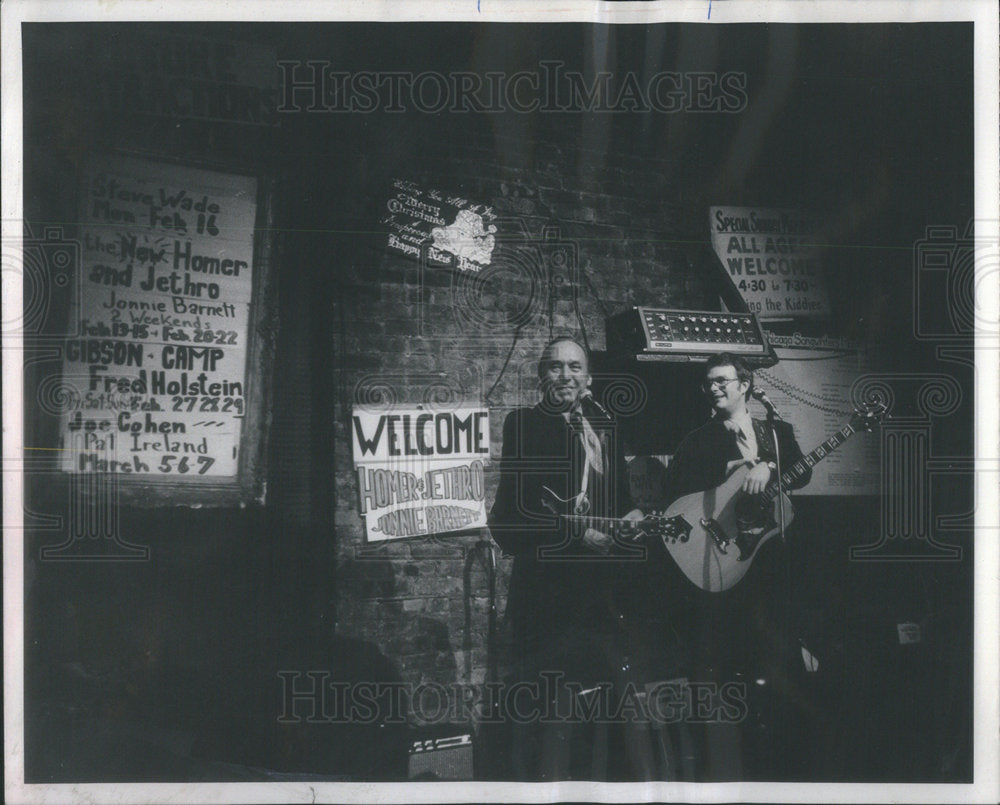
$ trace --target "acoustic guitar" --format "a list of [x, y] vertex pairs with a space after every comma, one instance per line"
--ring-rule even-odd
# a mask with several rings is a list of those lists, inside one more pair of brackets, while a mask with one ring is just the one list
[[[722, 485], [710, 490], [686, 495], [673, 502], [661, 517], [667, 521], [660, 530], [666, 549], [685, 576], [700, 589], [710, 592], [722, 592], [735, 586], [746, 574], [760, 548], [780, 530], [781, 515], [777, 507], [783, 506], [785, 527], [793, 521], [794, 511], [787, 495], [779, 492], [778, 480], [773, 480], [760, 494], [748, 495], [741, 488], [750, 468], [744, 465], [734, 471]], [[808, 454], [783, 471], [781, 488], [785, 488], [834, 451], [855, 433], [873, 430], [884, 419], [886, 407], [880, 404], [855, 412], [847, 424]]]

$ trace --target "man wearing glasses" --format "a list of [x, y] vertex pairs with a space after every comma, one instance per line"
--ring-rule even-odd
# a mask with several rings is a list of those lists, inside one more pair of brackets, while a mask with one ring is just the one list
[[[777, 465], [771, 424], [766, 420], [752, 418], [747, 406], [753, 387], [753, 373], [742, 359], [728, 353], [720, 353], [707, 361], [703, 390], [712, 409], [712, 419], [683, 439], [667, 469], [667, 501], [671, 502], [688, 493], [708, 490], [719, 486], [737, 468], [744, 465], [751, 466], [742, 490], [752, 495], [761, 492], [776, 476]], [[775, 427], [783, 465], [788, 468], [803, 455], [787, 422], [775, 421]], [[811, 471], [807, 471], [787, 487], [793, 489], [802, 487], [810, 481]]]
[[[763, 687], [791, 699], [784, 682], [794, 659], [787, 630], [787, 610], [778, 591], [782, 583], [779, 563], [756, 561], [754, 569], [742, 582], [726, 592], [708, 594], [681, 580], [663, 586], [671, 594], [676, 616], [674, 624], [689, 649], [690, 673], [701, 682], [742, 685], [748, 699]], [[668, 504], [686, 494], [714, 489], [739, 467], [750, 466], [741, 490], [749, 494], [761, 493], [778, 474], [773, 440], [776, 433], [783, 467], [789, 467], [803, 456], [789, 423], [752, 418], [747, 405], [753, 389], [753, 373], [740, 357], [721, 352], [708, 360], [702, 388], [713, 413], [710, 420], [684, 437], [668, 466], [665, 484]], [[766, 764], [776, 751], [761, 739], [762, 734], [772, 734], [770, 727], [763, 733], [745, 734], [748, 724], [774, 724], [781, 719], [777, 712], [752, 713], [737, 723], [706, 724], [705, 748], [708, 779], [741, 779], [748, 773], [762, 773], [753, 765]], [[787, 486], [796, 489], [809, 482], [811, 474], [808, 470]]]

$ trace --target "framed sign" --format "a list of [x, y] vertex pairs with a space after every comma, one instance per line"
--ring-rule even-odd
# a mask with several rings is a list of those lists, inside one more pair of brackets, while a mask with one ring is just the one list
[[493, 209], [485, 204], [474, 202], [460, 196], [446, 194], [434, 188], [426, 188], [408, 180], [396, 178], [393, 182], [381, 224], [389, 230], [386, 246], [390, 252], [418, 260], [426, 260], [427, 266], [456, 268], [460, 271], [476, 274], [491, 263], [495, 243], [496, 215]]
[[122, 490], [141, 490], [136, 501], [187, 503], [218, 502], [262, 496], [260, 470], [269, 343], [264, 304], [269, 245], [264, 237], [268, 213], [257, 178], [118, 155], [92, 156], [83, 172], [79, 198], [80, 289], [70, 315], [77, 335], [65, 342], [62, 376], [68, 399], [60, 424], [60, 469], [67, 473], [112, 475], [123, 481]]

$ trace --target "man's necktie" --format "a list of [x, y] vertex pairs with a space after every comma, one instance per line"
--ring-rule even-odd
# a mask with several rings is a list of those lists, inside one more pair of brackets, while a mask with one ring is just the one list
[[736, 432], [736, 439], [739, 450], [744, 459], [750, 459], [754, 456], [751, 455], [752, 450], [749, 438], [743, 428], [738, 428]]
[[585, 419], [578, 408], [570, 415], [570, 420], [574, 433], [578, 434], [585, 452], [587, 462], [598, 474], [603, 474], [603, 460], [601, 443], [593, 429]]

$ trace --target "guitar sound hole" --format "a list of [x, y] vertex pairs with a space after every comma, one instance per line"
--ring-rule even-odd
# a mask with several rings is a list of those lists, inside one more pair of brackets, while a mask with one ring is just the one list
[[763, 504], [758, 496], [743, 496], [737, 503], [735, 509], [736, 520], [741, 529], [753, 528], [762, 526], [766, 520], [766, 512]]

